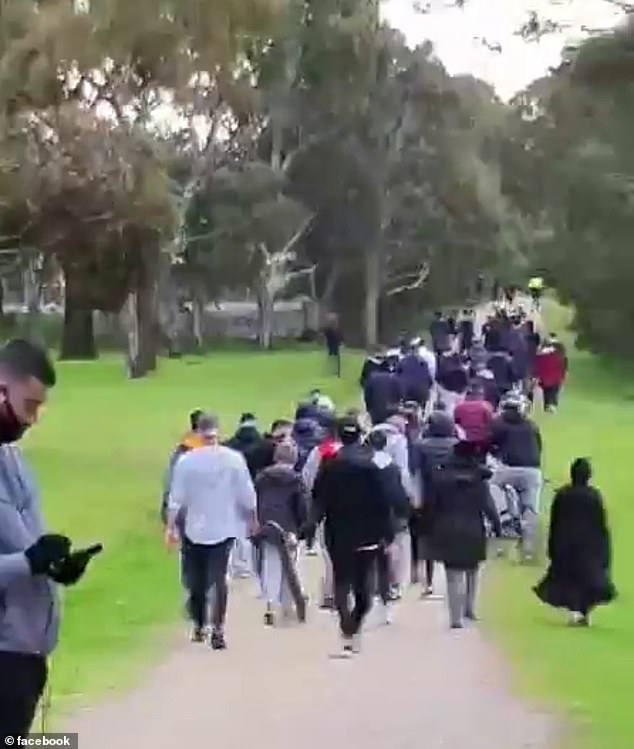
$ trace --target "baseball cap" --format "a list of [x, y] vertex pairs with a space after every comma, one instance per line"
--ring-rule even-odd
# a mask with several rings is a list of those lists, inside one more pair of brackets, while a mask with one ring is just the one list
[[350, 416], [346, 416], [339, 420], [339, 433], [342, 440], [346, 439], [350, 440], [351, 439], [358, 438], [362, 432], [360, 424], [356, 418]]

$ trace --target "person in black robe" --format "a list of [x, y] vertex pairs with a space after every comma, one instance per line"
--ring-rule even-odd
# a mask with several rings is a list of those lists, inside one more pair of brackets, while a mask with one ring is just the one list
[[610, 576], [611, 556], [611, 539], [602, 497], [599, 491], [590, 485], [591, 467], [588, 460], [581, 458], [574, 461], [571, 468], [571, 484], [560, 488], [556, 493], [552, 507], [548, 547], [550, 566], [545, 577], [534, 589], [541, 601], [557, 608], [565, 608], [571, 612], [570, 625], [575, 626], [590, 626], [589, 614], [597, 605], [609, 603], [615, 598], [616, 592]]

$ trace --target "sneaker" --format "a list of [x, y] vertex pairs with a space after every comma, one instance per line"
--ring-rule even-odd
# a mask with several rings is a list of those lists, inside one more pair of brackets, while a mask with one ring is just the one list
[[352, 637], [351, 644], [351, 649], [353, 654], [361, 654], [361, 635], [362, 634], [358, 633]]
[[275, 620], [274, 615], [272, 611], [267, 611], [264, 616], [264, 622], [265, 626], [270, 627], [274, 627], [275, 625]]
[[393, 612], [392, 608], [389, 603], [385, 604], [382, 604], [382, 623], [387, 626], [391, 625], [393, 622]]
[[334, 598], [330, 597], [325, 597], [322, 601], [320, 605], [320, 610], [326, 610], [331, 611], [335, 609]]
[[469, 620], [471, 622], [478, 622], [479, 620], [475, 613], [471, 611], [466, 611], [464, 617], [465, 615], [465, 619]]
[[463, 624], [460, 622], [454, 622], [456, 623], [451, 623], [450, 628], [452, 630], [458, 630], [463, 628]]
[[212, 649], [217, 651], [221, 650], [225, 650], [227, 647], [225, 639], [224, 632], [214, 631], [211, 636], [210, 641], [210, 645]]
[[192, 643], [204, 643], [206, 639], [205, 632], [204, 628], [196, 627], [193, 631], [190, 638]]
[[312, 547], [306, 549], [306, 556], [309, 557], [317, 557], [319, 554], [318, 550], [314, 547]]
[[307, 618], [308, 598], [307, 596], [302, 596], [301, 600], [298, 602], [297, 609], [297, 617], [300, 623], [305, 623]]
[[347, 658], [351, 657], [354, 653], [353, 644], [353, 638], [348, 636], [343, 636], [342, 639], [343, 643], [342, 652], [342, 657]]

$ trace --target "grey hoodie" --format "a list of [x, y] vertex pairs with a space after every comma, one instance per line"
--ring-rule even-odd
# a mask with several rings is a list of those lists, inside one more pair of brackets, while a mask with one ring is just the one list
[[399, 470], [403, 487], [409, 498], [412, 503], [416, 504], [416, 495], [414, 483], [409, 468], [409, 455], [407, 439], [393, 424], [387, 423], [383, 423], [374, 427], [373, 431], [380, 431], [384, 433], [387, 439], [387, 443], [385, 451], [390, 457]]
[[55, 585], [47, 576], [32, 576], [24, 553], [44, 532], [37, 491], [17, 448], [7, 445], [0, 445], [0, 651], [48, 655], [57, 643], [59, 623], [59, 612]]

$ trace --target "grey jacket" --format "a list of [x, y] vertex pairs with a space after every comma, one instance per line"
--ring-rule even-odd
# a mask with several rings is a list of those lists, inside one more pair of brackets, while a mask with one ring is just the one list
[[17, 448], [1, 444], [0, 449], [0, 651], [5, 651], [48, 655], [57, 643], [59, 623], [59, 610], [55, 584], [46, 576], [32, 576], [24, 553], [44, 532], [37, 491]]

